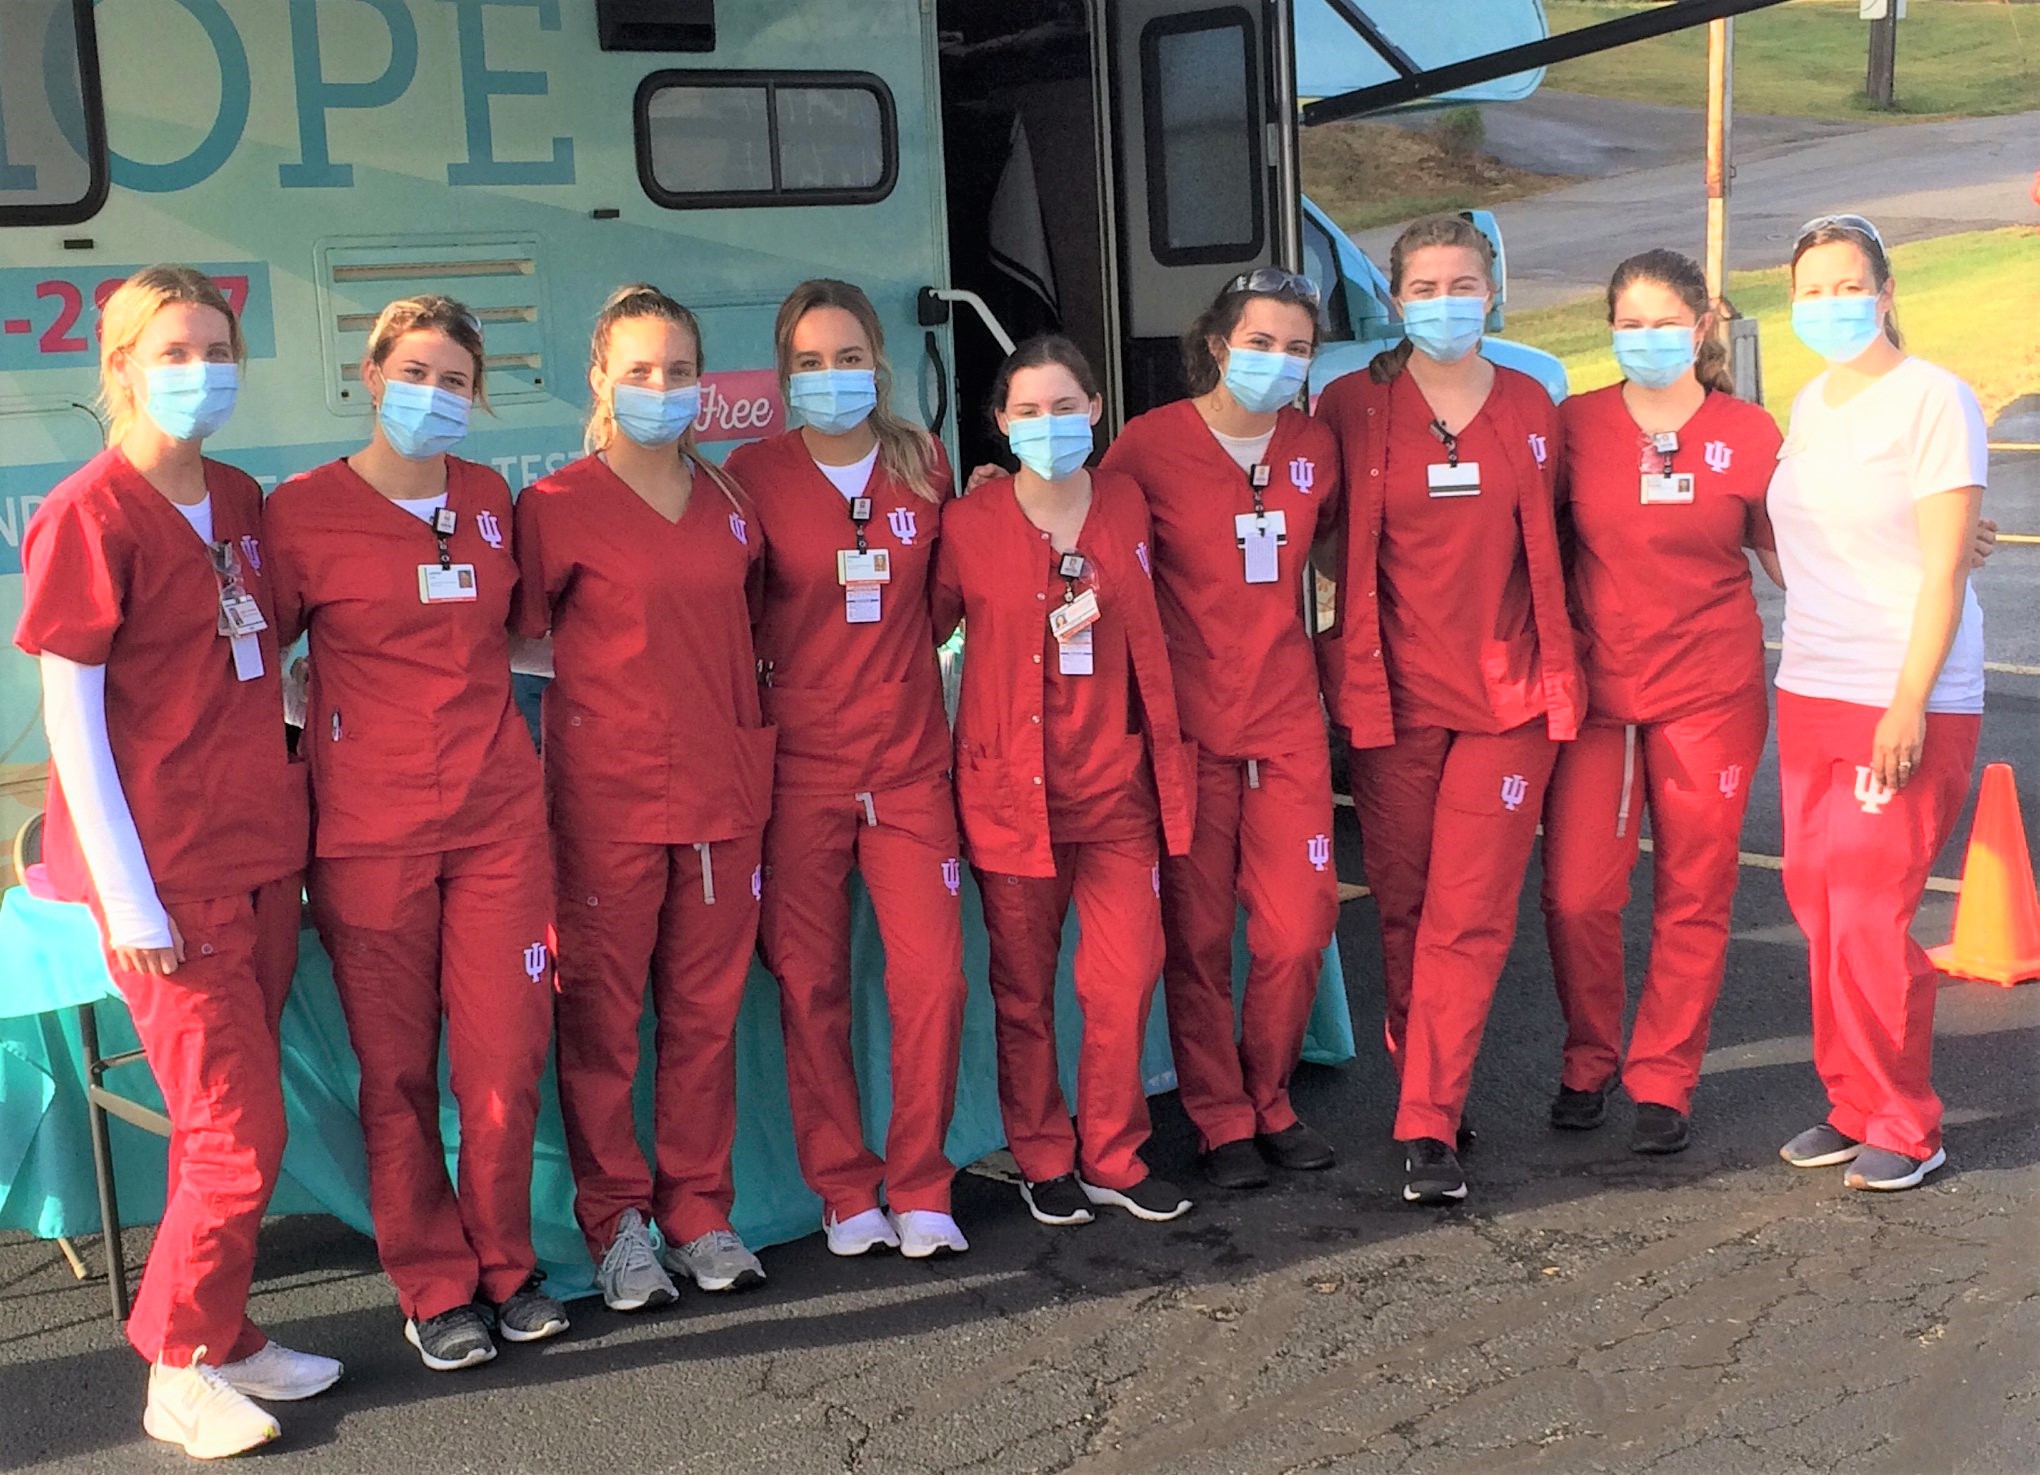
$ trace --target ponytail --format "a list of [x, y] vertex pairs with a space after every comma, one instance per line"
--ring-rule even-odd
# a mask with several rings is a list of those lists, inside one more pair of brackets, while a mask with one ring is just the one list
[[[1391, 246], [1389, 280], [1391, 297], [1400, 295], [1407, 261], [1417, 250], [1435, 246], [1457, 247], [1473, 252], [1481, 262], [1491, 292], [1494, 287], [1494, 247], [1485, 234], [1465, 215], [1447, 212], [1420, 217], [1406, 226]], [[1375, 356], [1367, 368], [1374, 383], [1389, 384], [1403, 372], [1415, 350], [1414, 344], [1406, 338]]]
[[1636, 281], [1650, 282], [1674, 292], [1694, 315], [1696, 324], [1715, 314], [1709, 331], [1698, 346], [1693, 367], [1697, 380], [1706, 390], [1733, 395], [1735, 388], [1727, 344], [1728, 326], [1725, 313], [1716, 314], [1702, 267], [1690, 257], [1673, 249], [1657, 248], [1634, 255], [1620, 263], [1611, 277], [1606, 294], [1608, 318], [1612, 325], [1621, 294]]

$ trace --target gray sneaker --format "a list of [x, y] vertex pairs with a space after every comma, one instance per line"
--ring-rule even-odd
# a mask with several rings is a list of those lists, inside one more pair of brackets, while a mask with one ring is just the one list
[[660, 1266], [648, 1229], [640, 1212], [632, 1208], [622, 1215], [598, 1270], [598, 1284], [606, 1305], [614, 1311], [627, 1312], [670, 1304], [677, 1299], [677, 1288]]
[[665, 1268], [674, 1274], [691, 1276], [699, 1289], [708, 1293], [742, 1289], [762, 1284], [766, 1278], [761, 1264], [733, 1231], [723, 1229], [711, 1231], [682, 1246], [667, 1245], [660, 1258]]

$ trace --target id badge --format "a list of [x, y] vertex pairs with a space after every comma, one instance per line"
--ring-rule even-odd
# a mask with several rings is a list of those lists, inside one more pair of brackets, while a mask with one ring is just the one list
[[1641, 502], [1645, 505], [1676, 504], [1691, 504], [1695, 498], [1695, 479], [1692, 473], [1679, 473], [1667, 475], [1646, 473], [1641, 476]]
[[1236, 542], [1243, 552], [1244, 581], [1251, 585], [1276, 583], [1279, 579], [1279, 548], [1287, 544], [1286, 513], [1280, 509], [1258, 515], [1252, 513], [1238, 514], [1235, 518]]
[[1066, 638], [1058, 638], [1058, 673], [1067, 676], [1089, 676], [1094, 674], [1094, 630], [1088, 625]]
[[1059, 643], [1066, 644], [1081, 634], [1084, 639], [1087, 664], [1089, 659], [1090, 639], [1088, 632], [1100, 617], [1100, 607], [1095, 590], [1087, 589], [1073, 600], [1060, 605], [1052, 611], [1049, 620], [1051, 632]]
[[252, 632], [232, 635], [230, 644], [237, 680], [244, 682], [260, 678], [264, 673], [264, 665], [260, 642], [256, 634]]
[[473, 564], [457, 564], [444, 568], [436, 564], [418, 566], [420, 600], [427, 604], [445, 602], [462, 602], [473, 601], [478, 597], [475, 570]]
[[237, 594], [221, 594], [217, 633], [228, 636], [251, 636], [267, 628], [267, 623], [258, 603], [253, 596], [244, 592]]
[[881, 618], [882, 585], [878, 583], [857, 582], [844, 585], [846, 623], [854, 625], [877, 623]]
[[837, 563], [839, 584], [846, 586], [857, 584], [883, 585], [890, 582], [889, 550], [881, 548], [862, 552], [854, 550], [838, 550]]
[[1476, 497], [1480, 492], [1480, 470], [1478, 462], [1462, 462], [1456, 466], [1445, 464], [1430, 464], [1427, 469], [1428, 494], [1433, 498]]

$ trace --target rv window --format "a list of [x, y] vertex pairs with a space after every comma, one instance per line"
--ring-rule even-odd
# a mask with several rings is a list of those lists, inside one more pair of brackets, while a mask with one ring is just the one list
[[0, 7], [0, 225], [70, 225], [90, 218], [103, 203], [107, 188], [106, 148], [91, 17], [91, 0], [6, 0]]
[[1155, 257], [1167, 266], [1236, 261], [1259, 254], [1262, 246], [1262, 163], [1254, 97], [1252, 19], [1245, 10], [1230, 7], [1155, 20], [1143, 30], [1140, 48], [1147, 156], [1151, 182], [1149, 193], [1150, 235]]
[[1327, 341], [1344, 341], [1354, 338], [1346, 303], [1345, 284], [1340, 274], [1337, 250], [1329, 234], [1306, 212], [1302, 220], [1302, 241], [1304, 256], [1304, 273], [1318, 284], [1321, 294], [1321, 331]]
[[640, 179], [650, 199], [669, 208], [871, 203], [889, 195], [897, 174], [897, 141], [891, 93], [876, 75], [853, 73], [661, 72], [648, 77], [637, 92], [637, 133]]

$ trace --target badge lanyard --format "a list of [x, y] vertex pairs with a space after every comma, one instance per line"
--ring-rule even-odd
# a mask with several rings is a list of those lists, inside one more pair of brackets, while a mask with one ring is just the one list
[[1680, 446], [1676, 431], [1649, 432], [1643, 462], [1647, 465], [1652, 454], [1657, 455], [1659, 468], [1656, 474], [1646, 471], [1640, 477], [1641, 502], [1645, 505], [1685, 505], [1694, 502], [1694, 477], [1690, 474], [1679, 474], [1674, 471], [1674, 455]]
[[431, 604], [474, 601], [478, 596], [474, 565], [453, 563], [450, 540], [457, 526], [457, 515], [451, 508], [441, 507], [434, 511], [429, 525], [436, 542], [437, 566], [427, 564], [418, 566], [420, 602]]
[[1058, 670], [1064, 676], [1090, 676], [1094, 669], [1094, 626], [1101, 615], [1095, 587], [1078, 594], [1077, 583], [1089, 570], [1088, 560], [1079, 552], [1073, 550], [1056, 555], [1050, 572], [1064, 580], [1065, 590], [1062, 603], [1049, 617], [1050, 631], [1057, 643]]
[[457, 514], [449, 508], [443, 507], [434, 510], [432, 529], [436, 539], [439, 567], [443, 570], [450, 570], [452, 566], [450, 539], [457, 523]]
[[217, 633], [228, 638], [237, 678], [243, 682], [263, 675], [264, 665], [258, 634], [268, 626], [257, 601], [244, 586], [237, 549], [232, 542], [210, 541], [207, 545], [210, 562], [219, 584]]
[[1481, 491], [1479, 463], [1460, 461], [1459, 437], [1449, 430], [1442, 419], [1432, 419], [1427, 429], [1443, 446], [1446, 458], [1443, 467], [1434, 462], [1426, 467], [1428, 493], [1431, 498], [1477, 497]]
[[837, 556], [838, 578], [845, 591], [845, 620], [851, 625], [876, 624], [881, 618], [882, 586], [890, 581], [889, 550], [872, 551], [869, 547], [866, 528], [872, 517], [873, 503], [869, 495], [861, 495], [847, 500], [846, 507], [855, 535], [855, 550], [839, 550]]
[[1270, 513], [1265, 504], [1265, 491], [1270, 481], [1270, 470], [1265, 462], [1252, 467], [1247, 474], [1253, 501], [1252, 513], [1235, 515], [1235, 543], [1243, 552], [1243, 574], [1246, 584], [1276, 584], [1280, 578], [1278, 549], [1286, 543], [1286, 514], [1280, 510]]
[[862, 554], [869, 552], [866, 532], [866, 528], [872, 517], [872, 502], [870, 496], [860, 496], [849, 499], [846, 507], [853, 527], [857, 553]]
[[1459, 455], [1458, 438], [1450, 431], [1442, 419], [1434, 419], [1429, 426], [1431, 433], [1440, 441], [1444, 448], [1448, 467], [1456, 469], [1459, 465]]

